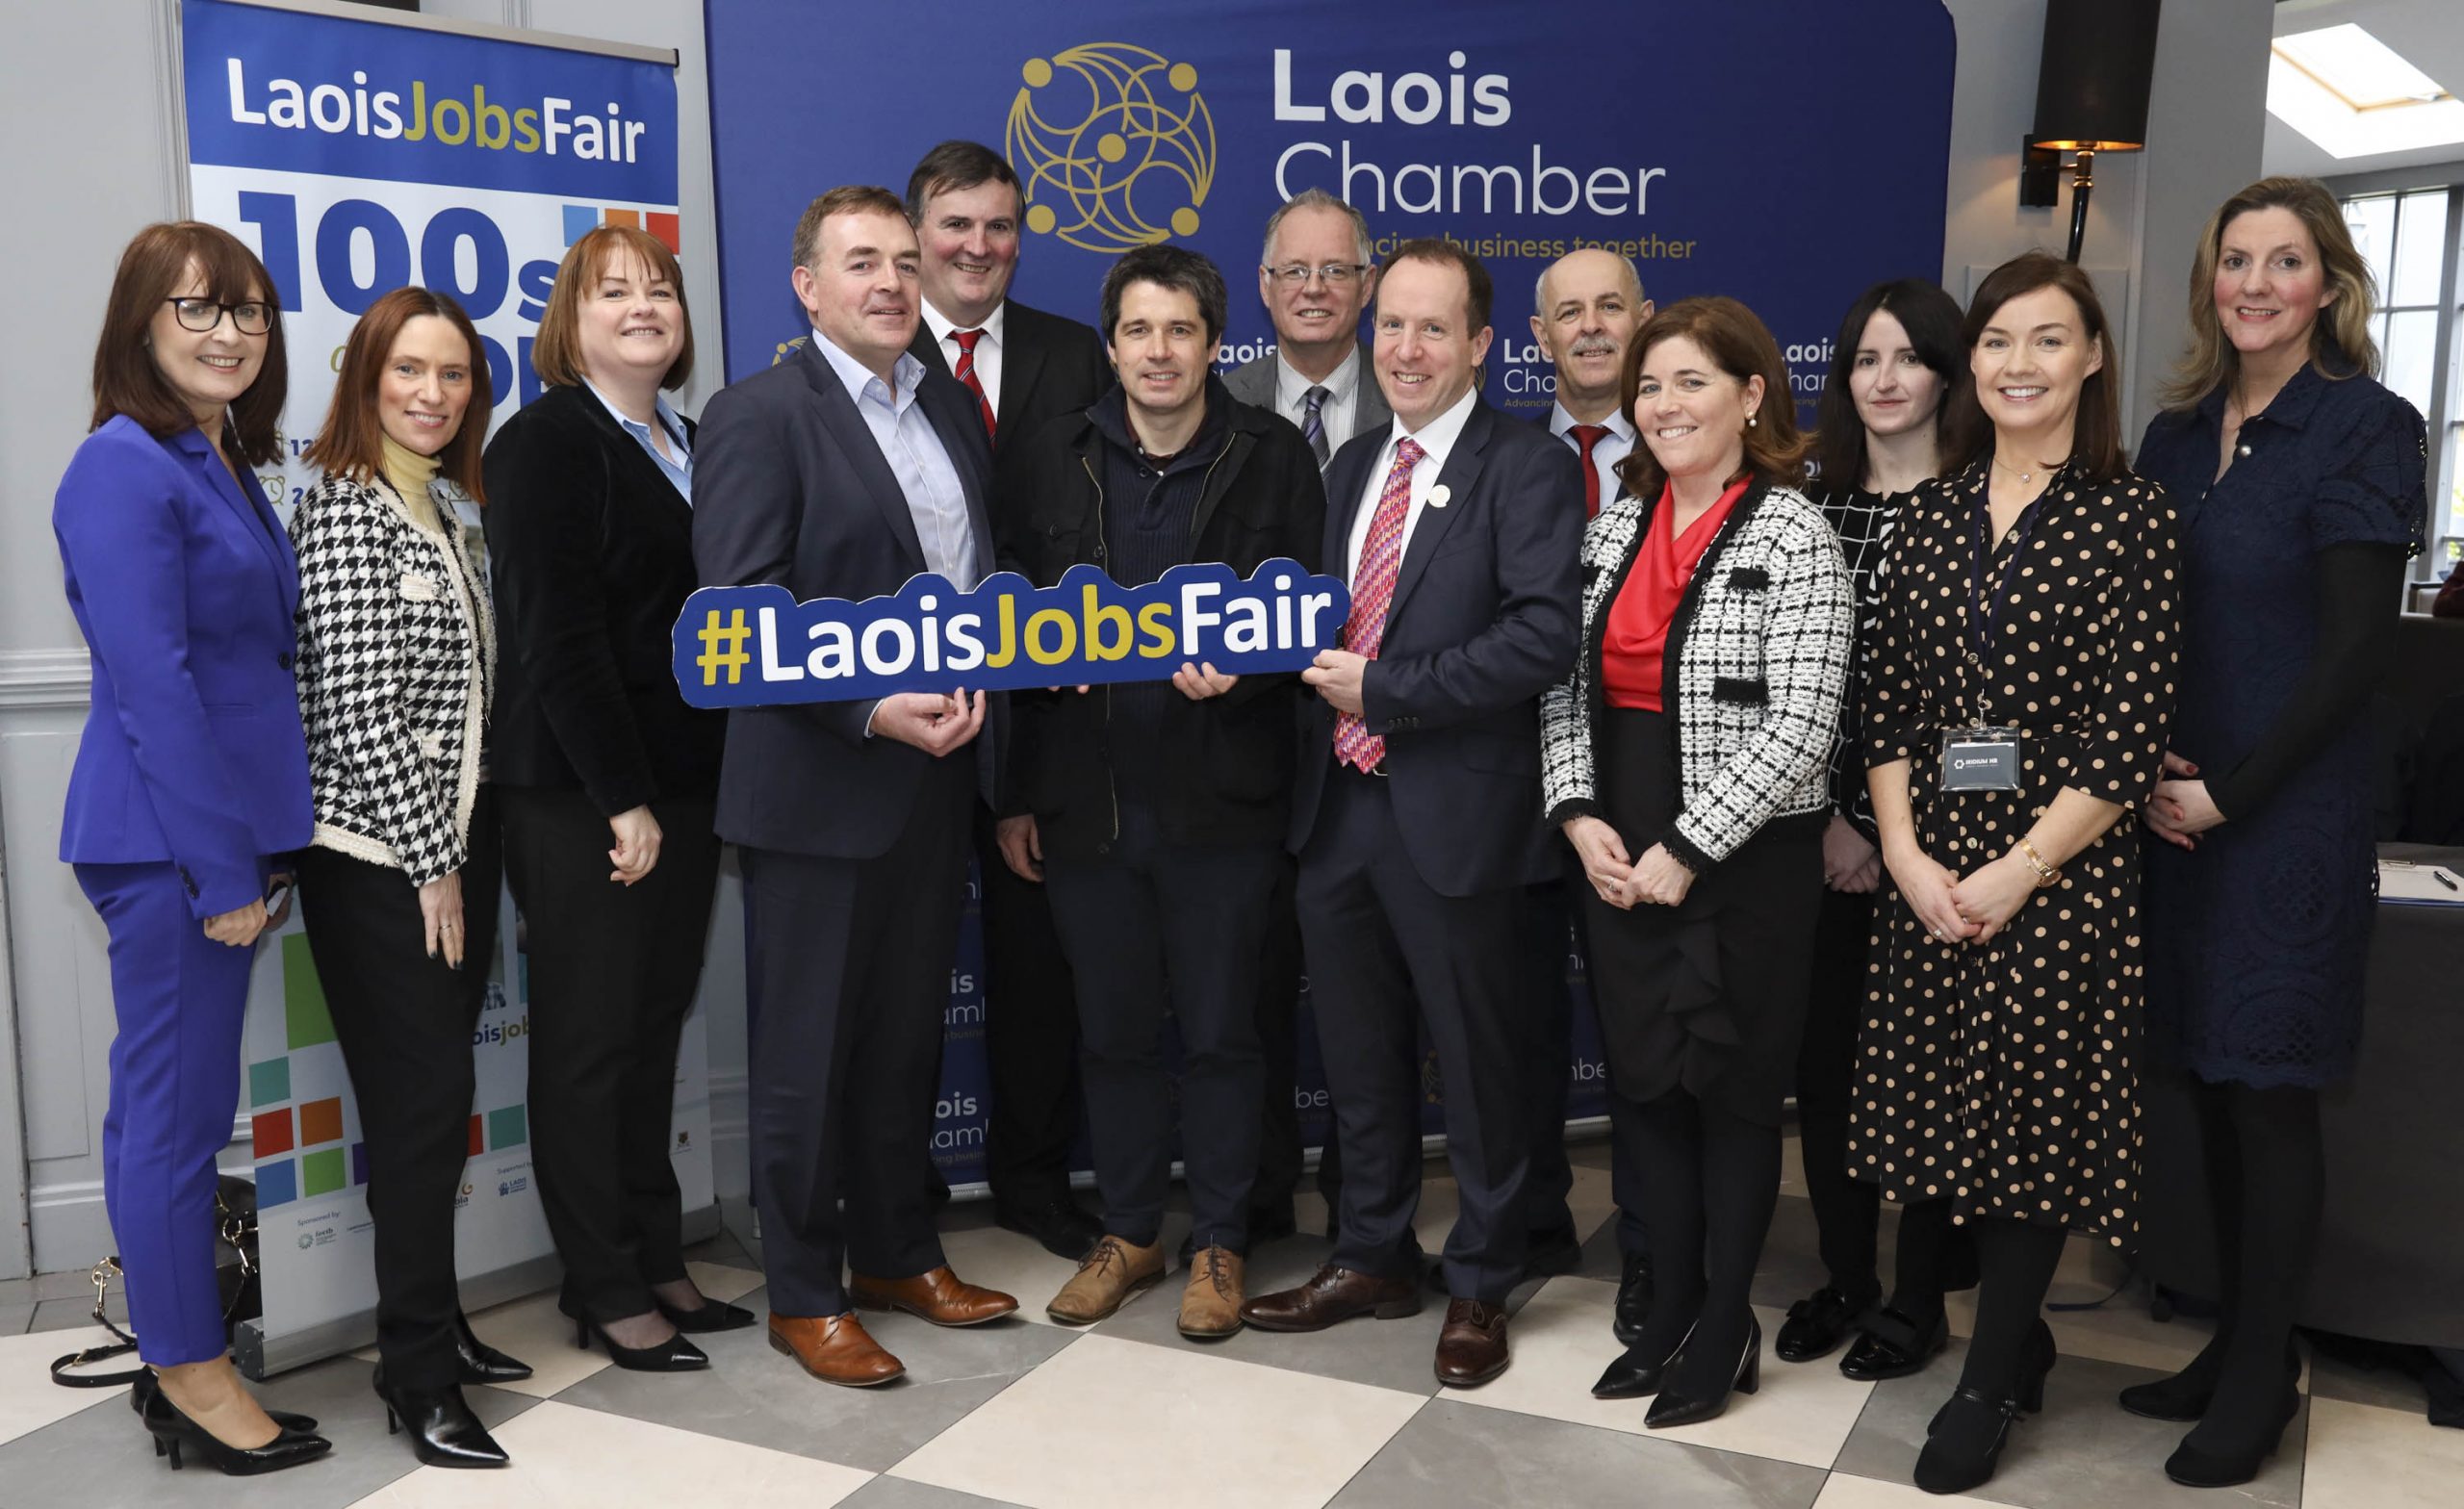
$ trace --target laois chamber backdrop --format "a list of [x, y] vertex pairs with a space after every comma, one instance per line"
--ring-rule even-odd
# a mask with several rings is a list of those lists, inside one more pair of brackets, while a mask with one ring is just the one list
[[[1551, 365], [1529, 332], [1533, 281], [1552, 259], [1599, 244], [1633, 258], [1655, 301], [1722, 293], [1761, 315], [1787, 357], [1801, 418], [1810, 420], [1839, 318], [1862, 289], [1885, 278], [1936, 275], [1942, 262], [1954, 35], [1938, 0], [1565, 3], [1373, 3], [944, 0], [866, 8], [797, 0], [707, 0], [706, 13], [728, 376], [737, 379], [774, 362], [808, 326], [789, 289], [792, 227], [811, 197], [839, 183], [879, 183], [899, 192], [921, 154], [950, 137], [979, 141], [1001, 151], [1022, 181], [1026, 220], [1014, 297], [1095, 324], [1101, 276], [1125, 250], [1165, 240], [1205, 252], [1223, 269], [1233, 296], [1219, 369], [1273, 349], [1273, 328], [1254, 291], [1264, 220], [1292, 192], [1323, 188], [1364, 212], [1380, 260], [1402, 239], [1444, 235], [1482, 257], [1497, 283], [1484, 396], [1515, 418], [1544, 422], [1552, 400]], [[953, 1183], [981, 1178], [986, 1102], [982, 953], [971, 908], [952, 980], [935, 1161]], [[1605, 1076], [1588, 1005], [1578, 999], [1569, 1116], [1601, 1114]], [[1316, 1146], [1328, 1124], [1311, 1027], [1303, 1026], [1300, 1095], [1305, 1140]], [[1434, 1063], [1424, 1070], [1426, 1130], [1439, 1129]]]

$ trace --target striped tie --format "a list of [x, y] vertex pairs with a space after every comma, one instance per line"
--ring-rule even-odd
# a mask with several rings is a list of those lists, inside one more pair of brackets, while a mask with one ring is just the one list
[[975, 349], [984, 333], [982, 329], [953, 331], [953, 339], [960, 345], [961, 354], [954, 375], [974, 395], [988, 440], [997, 438], [995, 416], [985, 390], [976, 372], [974, 358]]
[[[1409, 512], [1412, 473], [1424, 451], [1415, 440], [1401, 440], [1372, 518], [1352, 582], [1350, 611], [1344, 631], [1344, 647], [1372, 660], [1378, 656], [1399, 565], [1403, 528]], [[1334, 736], [1337, 760], [1367, 774], [1376, 773], [1387, 753], [1384, 737], [1369, 733], [1360, 716], [1339, 712]]]
[[1322, 470], [1328, 464], [1330, 449], [1324, 432], [1322, 410], [1323, 405], [1332, 396], [1324, 386], [1311, 386], [1304, 395], [1306, 405], [1303, 422], [1303, 433], [1316, 458], [1318, 466]]

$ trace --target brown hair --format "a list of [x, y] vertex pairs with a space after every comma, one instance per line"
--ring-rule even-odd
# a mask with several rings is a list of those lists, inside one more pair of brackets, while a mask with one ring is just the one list
[[1014, 169], [1000, 155], [986, 145], [965, 140], [951, 140], [939, 143], [926, 153], [911, 173], [902, 209], [911, 222], [920, 225], [928, 200], [940, 193], [962, 192], [991, 182], [1003, 183], [1022, 197], [1022, 190]]
[[1489, 327], [1493, 299], [1493, 280], [1481, 260], [1456, 243], [1437, 238], [1417, 238], [1400, 243], [1390, 254], [1384, 267], [1389, 270], [1402, 262], [1413, 261], [1456, 268], [1463, 272], [1467, 283], [1467, 339]]
[[2379, 355], [2370, 328], [2376, 302], [2375, 278], [2353, 242], [2340, 204], [2323, 183], [2307, 178], [2281, 176], [2259, 180], [2224, 201], [2203, 228], [2192, 273], [2189, 304], [2190, 343], [2159, 396], [2168, 408], [2187, 409], [2238, 376], [2239, 354], [2224, 334], [2216, 312], [2214, 288], [2223, 234], [2232, 220], [2247, 213], [2277, 207], [2293, 213], [2311, 235], [2334, 298], [2312, 330], [2312, 359], [2323, 374], [2334, 380], [2379, 371]]
[[486, 351], [468, 316], [450, 296], [425, 288], [404, 287], [379, 297], [355, 323], [343, 354], [327, 417], [304, 459], [329, 473], [365, 480], [381, 473], [383, 430], [374, 400], [382, 368], [403, 327], [414, 319], [430, 316], [448, 320], [468, 345], [472, 393], [460, 428], [437, 455], [440, 476], [457, 486], [475, 502], [485, 503], [480, 462], [494, 396]]
[[[2118, 357], [2106, 317], [2089, 277], [2076, 265], [2039, 250], [2004, 262], [1985, 278], [1974, 294], [1963, 326], [1963, 345], [1972, 354], [1985, 330], [2002, 307], [2014, 298], [2050, 287], [2068, 294], [2079, 312], [2086, 334], [2095, 342], [2102, 357], [2100, 369], [2085, 378], [2073, 422], [2072, 449], [2066, 461], [2094, 479], [2110, 479], [2125, 472], [2118, 400], [2121, 376]], [[1994, 433], [1972, 382], [1955, 391], [1942, 432], [1946, 445], [1956, 436], [1966, 448], [1953, 463], [1963, 469], [1991, 450]]]
[[226, 230], [197, 221], [156, 223], [141, 231], [122, 252], [108, 301], [92, 368], [92, 429], [123, 415], [159, 439], [199, 426], [195, 416], [165, 378], [151, 349], [150, 329], [155, 317], [195, 267], [205, 281], [204, 296], [226, 304], [259, 299], [275, 307], [261, 369], [249, 387], [229, 406], [230, 427], [237, 437], [236, 458], [253, 466], [274, 462], [282, 450], [277, 427], [287, 393], [288, 363], [280, 308], [282, 295], [257, 255]]
[[[1788, 371], [1777, 343], [1759, 318], [1735, 298], [1715, 295], [1685, 298], [1659, 310], [1639, 330], [1629, 347], [1620, 380], [1620, 411], [1641, 430], [1634, 412], [1642, 364], [1655, 345], [1680, 337], [1693, 342], [1724, 374], [1741, 383], [1759, 375], [1765, 390], [1753, 423], [1743, 431], [1742, 473], [1770, 485], [1795, 486], [1808, 446], [1798, 429]], [[1647, 445], [1638, 443], [1615, 470], [1629, 492], [1647, 500], [1656, 499], [1669, 477]]]
[[681, 326], [682, 344], [659, 384], [664, 390], [679, 390], [689, 380], [694, 359], [693, 331], [680, 267], [674, 253], [655, 237], [637, 227], [604, 224], [584, 234], [565, 252], [549, 295], [531, 355], [534, 371], [551, 386], [579, 386], [585, 375], [579, 348], [578, 310], [590, 288], [628, 250], [638, 257], [653, 278], [666, 280], [674, 292]]
[[848, 185], [834, 188], [812, 200], [800, 217], [795, 232], [793, 266], [807, 267], [818, 253], [818, 239], [823, 221], [839, 215], [877, 213], [907, 219], [906, 204], [887, 189], [876, 186]]

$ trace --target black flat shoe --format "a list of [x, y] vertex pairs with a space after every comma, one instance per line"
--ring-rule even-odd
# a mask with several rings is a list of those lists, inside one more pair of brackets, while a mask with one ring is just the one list
[[2165, 1464], [2166, 1475], [2175, 1483], [2195, 1488], [2220, 1488], [2237, 1486], [2253, 1480], [2280, 1445], [2282, 1436], [2301, 1404], [2297, 1388], [2288, 1385], [2272, 1426], [2257, 1439], [2215, 1449], [2195, 1445], [2196, 1428], [2184, 1439]]
[[1075, 1263], [1085, 1257], [1103, 1234], [1101, 1222], [1065, 1194], [1031, 1206], [995, 1204], [994, 1220], [999, 1227], [1032, 1238], [1052, 1254]]
[[1870, 1303], [1854, 1300], [1835, 1287], [1826, 1285], [1808, 1297], [1793, 1304], [1774, 1339], [1774, 1354], [1784, 1363], [1801, 1364], [1825, 1358], [1841, 1345]]
[[1619, 1399], [1648, 1396], [1658, 1393], [1669, 1369], [1681, 1359], [1692, 1333], [1691, 1328], [1666, 1355], [1656, 1360], [1640, 1351], [1640, 1342], [1630, 1344], [1626, 1352], [1610, 1364], [1592, 1388], [1592, 1396], [1602, 1399]]
[[1915, 1463], [1912, 1481], [1921, 1491], [1938, 1495], [1960, 1494], [1989, 1481], [1993, 1475], [2013, 1422], [2023, 1411], [2018, 1399], [1992, 1399], [1984, 1391], [1964, 1386], [1958, 1388], [1934, 1418], [1926, 1443]]
[[1661, 1429], [1692, 1424], [1717, 1418], [1724, 1413], [1734, 1394], [1752, 1394], [1758, 1391], [1759, 1359], [1761, 1337], [1758, 1320], [1750, 1320], [1748, 1337], [1729, 1386], [1708, 1396], [1690, 1397], [1664, 1384], [1645, 1419], [1646, 1429]]
[[527, 1379], [532, 1376], [532, 1368], [480, 1342], [475, 1336], [467, 1317], [457, 1312], [453, 1325], [459, 1382], [464, 1384], [494, 1385]]
[[577, 1317], [577, 1346], [588, 1352], [594, 1336], [619, 1368], [649, 1372], [676, 1372], [706, 1369], [709, 1366], [709, 1357], [680, 1334], [654, 1345], [640, 1348], [628, 1347], [612, 1341], [602, 1327], [584, 1317]]
[[681, 1310], [654, 1297], [654, 1305], [658, 1313], [681, 1332], [703, 1334], [746, 1328], [756, 1324], [759, 1317], [754, 1313], [742, 1307], [708, 1299], [705, 1295], [705, 1302], [695, 1310]]
[[1938, 1314], [1931, 1326], [1922, 1328], [1901, 1312], [1886, 1307], [1868, 1314], [1861, 1321], [1862, 1333], [1838, 1365], [1844, 1377], [1861, 1382], [1876, 1382], [1911, 1376], [1922, 1370], [1933, 1357], [1946, 1349], [1949, 1334], [1947, 1313]]
[[149, 1393], [140, 1410], [140, 1419], [153, 1440], [157, 1458], [167, 1456], [173, 1470], [183, 1470], [186, 1455], [197, 1455], [225, 1475], [255, 1475], [298, 1466], [329, 1453], [332, 1444], [321, 1436], [280, 1425], [276, 1438], [256, 1447], [234, 1446], [220, 1441], [181, 1411], [158, 1387]]
[[1651, 1265], [1648, 1256], [1630, 1256], [1623, 1259], [1621, 1277], [1613, 1310], [1612, 1334], [1621, 1344], [1631, 1347], [1641, 1341], [1654, 1292]]
[[[316, 1433], [319, 1421], [313, 1417], [261, 1406], [265, 1414], [281, 1428], [305, 1435]], [[151, 1370], [143, 1370], [131, 1385], [129, 1398], [132, 1411], [143, 1417], [147, 1396], [161, 1393], [159, 1379]]]
[[372, 1379], [374, 1390], [386, 1407], [389, 1435], [408, 1433], [416, 1458], [424, 1465], [450, 1468], [496, 1468], [509, 1465], [509, 1458], [471, 1410], [457, 1383], [436, 1391], [387, 1388], [381, 1366]]

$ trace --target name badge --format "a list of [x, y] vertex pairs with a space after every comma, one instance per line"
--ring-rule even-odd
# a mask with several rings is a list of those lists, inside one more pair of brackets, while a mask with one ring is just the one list
[[1945, 791], [2015, 791], [2020, 789], [2018, 730], [2000, 727], [1972, 727], [1947, 730], [1940, 737], [1940, 788]]

